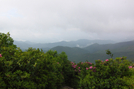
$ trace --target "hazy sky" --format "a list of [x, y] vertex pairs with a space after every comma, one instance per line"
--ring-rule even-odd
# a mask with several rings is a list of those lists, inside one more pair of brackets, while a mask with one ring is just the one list
[[87, 39], [92, 40], [96, 39], [107, 40], [121, 41], [128, 40], [134, 40], [134, 0], [0, 0], [0, 32], [7, 34], [7, 32], [9, 32], [11, 37], [15, 40], [20, 41], [29, 41], [39, 43], [47, 43], [63, 41], [72, 41], [80, 39]]

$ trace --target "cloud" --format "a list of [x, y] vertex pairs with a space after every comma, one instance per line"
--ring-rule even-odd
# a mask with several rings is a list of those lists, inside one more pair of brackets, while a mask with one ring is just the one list
[[10, 37], [11, 35], [14, 40], [26, 40], [43, 43], [46, 42], [54, 42], [62, 40], [75, 40], [83, 38], [92, 39], [103, 39], [118, 40], [122, 40], [126, 39], [128, 40], [134, 38], [134, 25], [133, 27], [134, 21], [134, 4], [133, 6], [134, 1], [132, 0], [110, 0], [112, 1], [106, 0], [54, 0], [24, 0], [20, 1], [16, 0], [1, 0], [0, 7], [0, 32], [4, 32], [5, 33], [10, 32]]

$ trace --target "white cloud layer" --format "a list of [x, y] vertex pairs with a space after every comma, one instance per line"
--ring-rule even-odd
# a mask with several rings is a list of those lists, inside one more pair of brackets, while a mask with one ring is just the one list
[[134, 9], [134, 0], [0, 0], [0, 32], [5, 33], [9, 32], [11, 37], [15, 40], [25, 40], [40, 43], [56, 42], [64, 40], [65, 41], [71, 41], [81, 39], [88, 39], [92, 40], [96, 39], [109, 40], [121, 41], [128, 40], [134, 40]]

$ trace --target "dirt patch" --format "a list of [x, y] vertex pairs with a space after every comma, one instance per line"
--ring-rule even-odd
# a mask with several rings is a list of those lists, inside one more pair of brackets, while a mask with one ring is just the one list
[[[75, 89], [68, 86], [64, 86], [61, 88], [59, 89]], [[80, 89], [82, 89], [81, 87]]]
[[59, 89], [75, 89], [68, 86], [64, 86], [61, 88]]

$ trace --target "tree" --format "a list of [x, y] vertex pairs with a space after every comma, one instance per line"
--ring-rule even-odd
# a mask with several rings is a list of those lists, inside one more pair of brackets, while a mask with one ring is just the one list
[[112, 53], [108, 50], [110, 49], [106, 50], [106, 54], [110, 55], [112, 59], [113, 55], [114, 54], [110, 54]]

